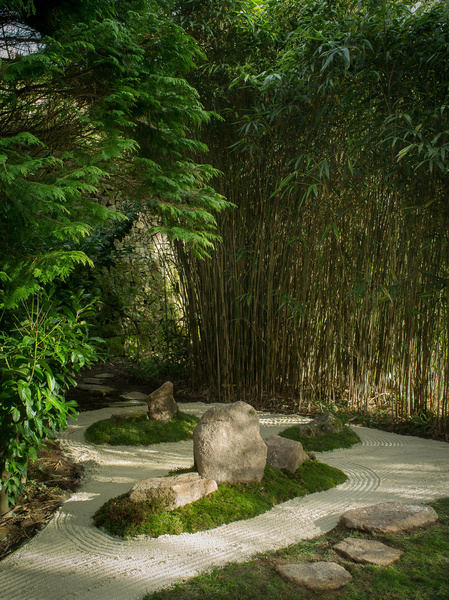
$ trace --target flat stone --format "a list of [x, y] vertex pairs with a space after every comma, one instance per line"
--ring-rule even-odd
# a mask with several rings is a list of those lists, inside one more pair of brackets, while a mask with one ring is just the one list
[[216, 481], [201, 477], [197, 472], [193, 472], [171, 477], [153, 478], [141, 481], [134, 485], [129, 494], [129, 498], [133, 501], [148, 501], [154, 499], [164, 499], [164, 493], [166, 500], [166, 510], [172, 510], [177, 507], [192, 503], [207, 495], [217, 491], [218, 487]]
[[102, 379], [95, 377], [91, 377], [93, 378], [85, 378], [83, 381], [84, 384], [91, 384], [98, 385], [102, 385], [103, 383]]
[[106, 395], [111, 394], [116, 391], [115, 389], [107, 386], [91, 384], [86, 384], [82, 383], [77, 386], [81, 390], [90, 392], [93, 395], [105, 396]]
[[274, 435], [264, 439], [264, 441], [267, 446], [267, 464], [277, 469], [286, 469], [293, 473], [297, 470], [298, 466], [311, 459], [305, 451], [304, 451], [301, 443], [293, 440], [287, 439], [277, 435]]
[[277, 570], [284, 578], [293, 583], [304, 588], [317, 592], [322, 592], [339, 589], [352, 581], [352, 577], [348, 571], [341, 566], [334, 562], [319, 561], [321, 562], [278, 565]]
[[114, 374], [108, 372], [104, 372], [104, 373], [97, 374], [95, 377], [102, 380], [112, 378], [114, 377]]
[[419, 505], [411, 505], [394, 502], [387, 502], [356, 509], [348, 510], [340, 517], [340, 521], [348, 528], [371, 532], [382, 533], [399, 533], [430, 525], [434, 523], [438, 520], [438, 516], [435, 510], [429, 506]]
[[136, 391], [132, 392], [126, 392], [120, 395], [120, 398], [124, 400], [130, 400], [146, 402], [147, 395], [143, 393]]
[[381, 566], [387, 566], [398, 560], [403, 553], [403, 551], [396, 549], [374, 540], [361, 539], [349, 537], [333, 546], [336, 551], [346, 558], [358, 563], [366, 563], [375, 564]]
[[112, 408], [119, 408], [136, 407], [140, 406], [145, 405], [145, 402], [136, 400], [125, 400], [123, 401], [118, 401], [109, 403], [108, 406]]

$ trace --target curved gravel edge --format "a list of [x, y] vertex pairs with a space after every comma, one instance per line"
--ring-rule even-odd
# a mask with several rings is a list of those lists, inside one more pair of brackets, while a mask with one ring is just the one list
[[[254, 519], [232, 523], [210, 531], [151, 539], [143, 536], [127, 541], [106, 535], [91, 524], [91, 516], [109, 498], [128, 491], [134, 482], [144, 478], [164, 475], [171, 468], [191, 465], [193, 461], [193, 442], [171, 443], [144, 448], [126, 447], [95, 447], [84, 442], [84, 431], [89, 424], [124, 409], [110, 408], [80, 414], [61, 436], [61, 442], [67, 453], [85, 466], [86, 475], [80, 490], [67, 500], [45, 529], [23, 547], [0, 563], [0, 600], [137, 600], [145, 594], [189, 578], [214, 566], [246, 560], [258, 552], [274, 550], [302, 540], [318, 536], [334, 527], [345, 510], [365, 505], [392, 500], [420, 503], [449, 495], [449, 444], [356, 427], [362, 443], [348, 449], [318, 454], [319, 460], [341, 469], [348, 475], [348, 480], [336, 488], [289, 501]], [[308, 421], [303, 417], [259, 413], [262, 437], [268, 437], [293, 424]], [[200, 403], [182, 405], [183, 412], [200, 415], [211, 406]]]

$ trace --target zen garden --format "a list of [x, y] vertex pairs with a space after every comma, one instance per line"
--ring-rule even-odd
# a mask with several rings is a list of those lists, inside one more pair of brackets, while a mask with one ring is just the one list
[[447, 600], [449, 596], [449, 1], [441, 0], [0, 0], [0, 598], [7, 600], [281, 600]]

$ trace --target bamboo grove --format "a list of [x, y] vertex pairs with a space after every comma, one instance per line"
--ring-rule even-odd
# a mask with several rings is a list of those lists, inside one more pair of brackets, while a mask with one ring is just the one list
[[195, 386], [206, 384], [223, 402], [249, 398], [260, 407], [288, 401], [289, 407], [336, 403], [359, 410], [382, 407], [396, 418], [424, 419], [436, 430], [448, 433], [449, 253], [448, 165], [449, 3], [427, 3], [416, 7], [397, 2], [335, 3], [308, 0], [304, 2], [268, 2], [257, 10], [246, 2], [227, 2], [226, 20], [214, 2], [182, 3], [196, 6], [195, 23], [183, 13], [184, 26], [199, 37], [209, 62], [194, 82], [206, 107], [219, 113], [222, 118], [201, 129], [201, 139], [210, 147], [209, 161], [224, 173], [216, 187], [236, 208], [219, 215], [219, 232], [223, 239], [210, 260], [196, 260], [180, 242], [176, 245], [191, 340], [192, 376]]

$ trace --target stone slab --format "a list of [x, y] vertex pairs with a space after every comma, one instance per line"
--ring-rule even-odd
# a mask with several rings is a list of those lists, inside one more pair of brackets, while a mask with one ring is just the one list
[[147, 395], [143, 393], [136, 391], [132, 391], [134, 392], [126, 392], [120, 395], [119, 397], [124, 400], [130, 400], [146, 402]]
[[114, 377], [114, 374], [108, 372], [104, 372], [104, 373], [97, 374], [95, 377], [99, 379], [106, 380], [104, 379], [109, 379]]
[[324, 592], [339, 589], [352, 581], [352, 577], [349, 572], [340, 565], [334, 562], [318, 561], [320, 562], [278, 565], [277, 570], [285, 579], [299, 586], [315, 592]]
[[169, 510], [192, 503], [199, 499], [216, 491], [218, 487], [215, 481], [201, 477], [197, 472], [191, 472], [171, 477], [153, 478], [141, 481], [135, 484], [132, 488], [129, 494], [130, 499], [137, 502], [141, 501], [150, 500], [153, 498], [160, 498], [164, 491], [171, 491], [170, 501], [166, 508]]
[[404, 504], [397, 502], [387, 502], [356, 509], [348, 510], [340, 517], [340, 521], [348, 528], [371, 532], [382, 533], [400, 533], [431, 525], [438, 520], [438, 516], [435, 510], [429, 506]]
[[343, 556], [358, 563], [369, 564], [375, 564], [381, 566], [387, 566], [398, 560], [404, 552], [374, 540], [354, 538], [348, 537], [332, 547]]
[[78, 384], [77, 388], [95, 395], [103, 396], [114, 393], [116, 391], [114, 388], [107, 386], [91, 384], [87, 384], [81, 383], [83, 384]]

